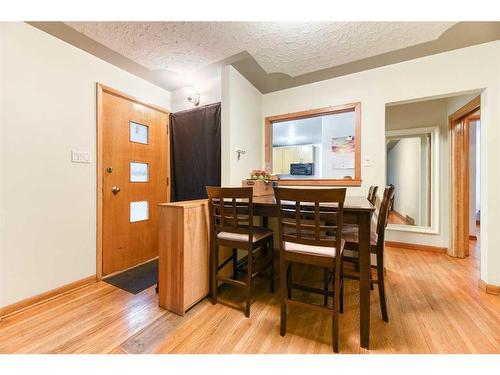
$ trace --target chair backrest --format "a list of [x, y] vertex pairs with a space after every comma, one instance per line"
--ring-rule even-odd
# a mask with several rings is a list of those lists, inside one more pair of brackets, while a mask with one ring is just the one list
[[276, 187], [274, 191], [279, 211], [280, 247], [282, 251], [284, 242], [291, 242], [305, 245], [333, 247], [340, 248], [343, 220], [343, 208], [346, 192], [346, 188], [308, 189]]
[[[389, 207], [389, 211], [392, 211], [394, 207], [395, 193], [394, 191], [394, 193], [390, 201], [391, 201]], [[396, 187], [392, 184], [388, 185], [391, 186], [394, 188]]]
[[378, 190], [378, 186], [372, 186], [374, 185], [370, 186], [367, 198], [370, 203], [374, 205], [375, 205], [376, 201], [376, 194]]
[[378, 237], [377, 244], [383, 244], [385, 236], [385, 230], [387, 225], [389, 213], [389, 207], [390, 209], [392, 199], [394, 195], [395, 189], [394, 185], [390, 185], [385, 188], [382, 200], [379, 211], [377, 223], [377, 235]]
[[214, 187], [206, 186], [209, 199], [209, 208], [211, 228], [215, 236], [220, 232], [226, 232], [244, 234], [248, 234], [251, 242], [253, 235], [253, 187], [234, 188], [230, 187], [225, 188], [221, 187]]

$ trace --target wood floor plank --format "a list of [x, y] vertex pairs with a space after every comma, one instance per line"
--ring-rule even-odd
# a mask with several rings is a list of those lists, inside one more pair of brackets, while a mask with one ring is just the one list
[[[86, 286], [6, 318], [0, 322], [0, 353], [102, 353], [125, 354], [164, 353], [312, 353], [331, 354], [331, 316], [290, 306], [286, 337], [279, 336], [280, 313], [279, 292], [270, 293], [267, 280], [257, 278], [250, 319], [245, 318], [243, 312], [245, 298], [239, 289], [227, 285], [221, 286], [218, 304], [214, 305], [205, 299], [181, 317], [159, 308], [154, 287], [134, 295], [102, 282]], [[359, 347], [359, 289], [356, 281], [347, 280], [345, 284], [344, 312], [340, 319], [340, 352], [345, 353], [500, 353], [500, 297], [486, 294], [478, 288], [479, 260], [476, 242], [471, 242], [471, 257], [464, 259], [455, 259], [439, 253], [388, 247], [386, 253], [387, 283], [387, 299], [390, 323], [382, 322], [377, 286], [371, 295], [371, 324], [370, 351]], [[293, 277], [310, 285], [322, 287], [322, 274], [309, 267], [297, 267]], [[323, 298], [294, 290], [294, 296], [321, 303]]]

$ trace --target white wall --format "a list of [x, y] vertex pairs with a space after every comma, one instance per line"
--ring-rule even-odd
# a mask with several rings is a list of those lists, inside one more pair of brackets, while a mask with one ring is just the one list
[[[168, 109], [170, 105], [170, 93], [24, 23], [0, 23], [0, 210], [0, 305], [4, 306], [57, 287], [96, 274], [96, 81]], [[70, 162], [71, 149], [91, 152], [91, 164], [75, 164]]]
[[199, 106], [220, 102], [221, 102], [221, 77], [219, 76], [211, 79], [198, 82], [190, 86], [176, 90], [171, 93], [171, 111], [176, 112], [196, 108], [193, 104], [187, 101], [187, 96], [194, 92], [200, 93], [200, 101]]
[[[235, 69], [231, 66], [227, 66], [222, 69], [222, 117], [221, 121], [222, 131], [222, 184], [226, 186], [241, 186], [241, 181], [249, 176], [253, 169], [263, 168], [263, 145], [261, 136], [262, 120], [262, 94]], [[241, 149], [247, 151], [238, 162], [236, 149]]]
[[420, 156], [421, 150], [421, 142], [420, 137], [401, 138], [394, 147], [387, 153], [387, 172], [388, 176], [387, 181], [397, 187], [394, 202], [394, 210], [405, 217], [408, 216], [415, 220], [416, 225], [419, 225], [420, 211], [420, 192], [421, 170], [421, 160]]
[[[468, 92], [482, 88], [481, 100], [482, 128], [481, 168], [482, 176], [481, 196], [483, 201], [481, 216], [481, 278], [488, 283], [500, 285], [500, 231], [496, 230], [500, 223], [500, 211], [496, 209], [500, 204], [500, 198], [495, 193], [496, 187], [500, 182], [500, 168], [497, 168], [497, 153], [500, 136], [499, 78], [500, 74], [500, 42], [492, 42], [400, 63], [358, 73], [271, 93], [264, 95], [263, 104], [263, 117], [268, 116], [360, 101], [362, 116], [362, 159], [371, 159], [370, 167], [362, 163], [362, 187], [349, 189], [350, 195], [365, 195], [370, 185], [385, 186], [385, 104], [424, 98], [441, 97], [448, 94]], [[393, 233], [390, 239], [439, 246], [447, 246], [448, 242], [442, 236], [430, 234], [400, 233]], [[261, 144], [264, 144], [263, 119], [260, 123], [261, 137]], [[444, 224], [449, 227], [449, 223], [441, 223], [440, 234]]]

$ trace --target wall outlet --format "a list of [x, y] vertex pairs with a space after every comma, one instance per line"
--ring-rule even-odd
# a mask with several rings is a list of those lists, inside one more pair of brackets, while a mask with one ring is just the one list
[[72, 150], [71, 153], [71, 161], [74, 163], [89, 163], [91, 162], [90, 157], [90, 152], [86, 151], [80, 151]]
[[364, 161], [364, 167], [371, 167], [371, 159], [369, 158], [365, 158]]

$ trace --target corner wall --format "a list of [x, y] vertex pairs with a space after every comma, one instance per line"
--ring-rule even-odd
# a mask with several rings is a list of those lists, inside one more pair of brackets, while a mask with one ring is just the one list
[[[264, 159], [263, 155], [264, 149], [262, 141], [264, 133], [262, 115], [263, 95], [232, 66], [225, 66], [222, 70], [222, 186], [241, 186], [241, 181], [249, 176], [253, 169], [263, 168]], [[236, 149], [244, 150], [245, 154], [238, 160]]]
[[[170, 93], [122, 70], [27, 24], [2, 22], [0, 26], [0, 274], [0, 306], [5, 306], [89, 276], [96, 274], [96, 81], [165, 108], [170, 108]], [[71, 149], [90, 152], [91, 164], [71, 163]]]
[[[450, 94], [482, 90], [481, 98], [482, 128], [481, 169], [482, 174], [481, 195], [482, 199], [481, 226], [481, 277], [485, 282], [500, 286], [500, 232], [496, 229], [500, 224], [500, 211], [496, 209], [500, 204], [500, 199], [494, 187], [500, 184], [500, 169], [495, 166], [498, 156], [496, 151], [500, 142], [500, 101], [499, 97], [500, 81], [500, 42], [497, 41], [434, 55], [345, 76], [266, 94], [263, 100], [264, 108], [261, 128], [264, 122], [264, 117], [305, 110], [361, 101], [362, 123], [362, 186], [358, 188], [349, 188], [349, 195], [366, 195], [370, 185], [385, 186], [385, 104], [428, 98], [439, 98]], [[411, 242], [436, 246], [447, 246], [443, 239], [441, 226], [439, 235], [409, 233], [405, 242]], [[366, 158], [370, 160], [369, 167], [365, 162]], [[263, 136], [260, 144], [264, 144]]]

